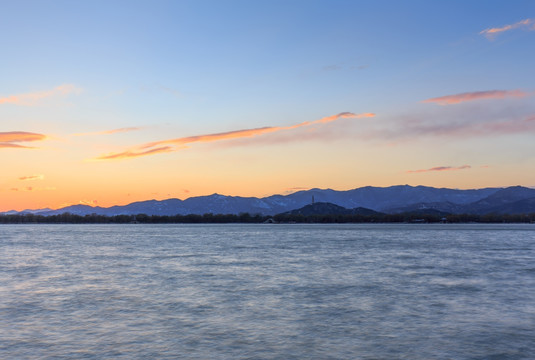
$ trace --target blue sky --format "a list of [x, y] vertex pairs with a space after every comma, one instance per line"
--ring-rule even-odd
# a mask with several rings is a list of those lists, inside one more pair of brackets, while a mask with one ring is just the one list
[[[463, 188], [535, 184], [534, 127], [529, 120], [534, 116], [535, 3], [530, 1], [47, 1], [2, 2], [0, 76], [0, 133], [23, 132], [45, 135], [39, 146], [1, 148], [7, 168], [0, 182], [0, 193], [13, 207], [36, 206], [84, 202], [104, 204], [173, 196], [181, 198], [215, 192], [257, 196], [311, 187], [351, 188], [367, 185], [385, 186], [404, 183]], [[231, 131], [244, 139], [210, 138], [210, 144], [174, 142], [172, 147], [142, 147], [169, 140]], [[38, 173], [39, 188], [55, 190], [20, 192], [19, 178]], [[346, 112], [357, 114], [374, 113], [375, 117], [340, 118], [290, 129], [293, 125], [312, 122]], [[457, 103], [423, 102], [430, 99], [463, 94], [475, 94]], [[255, 135], [238, 131], [267, 127], [282, 128], [281, 132]], [[93, 161], [115, 154], [114, 161]], [[120, 183], [125, 189], [119, 196]]]

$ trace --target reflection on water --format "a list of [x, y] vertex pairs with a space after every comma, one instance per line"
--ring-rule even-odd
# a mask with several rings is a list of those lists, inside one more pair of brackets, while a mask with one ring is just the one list
[[445, 225], [17, 225], [0, 226], [0, 359], [66, 358], [256, 359], [532, 359], [535, 352], [535, 227], [531, 225]]

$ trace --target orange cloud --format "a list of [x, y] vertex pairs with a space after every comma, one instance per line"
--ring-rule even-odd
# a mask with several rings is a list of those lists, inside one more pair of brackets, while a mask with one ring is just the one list
[[96, 158], [95, 160], [106, 160], [121, 159], [137, 157], [155, 154], [159, 153], [163, 153], [175, 151], [175, 149], [169, 146], [161, 147], [144, 151], [136, 151], [128, 150], [124, 152], [118, 153], [113, 153], [101, 156]]
[[148, 148], [164, 144], [184, 145], [186, 144], [198, 142], [211, 142], [232, 139], [247, 137], [252, 137], [263, 134], [282, 130], [284, 128], [278, 127], [262, 127], [264, 128], [247, 129], [227, 132], [193, 136], [166, 140], [146, 144], [140, 147], [143, 148]]
[[472, 101], [484, 99], [502, 99], [508, 97], [525, 97], [529, 94], [520, 90], [491, 90], [489, 91], [483, 91], [462, 93], [458, 94], [445, 96], [441, 97], [432, 98], [422, 101], [424, 103], [435, 103], [439, 105], [449, 105], [456, 104], [464, 102]]
[[14, 131], [16, 132], [0, 132], [0, 148], [33, 148], [28, 146], [17, 144], [20, 142], [25, 142], [40, 141], [46, 139], [46, 136], [42, 134], [26, 132]]
[[535, 19], [525, 19], [516, 23], [503, 26], [504, 27], [492, 28], [486, 29], [480, 32], [479, 34], [486, 36], [489, 40], [493, 40], [495, 36], [501, 33], [519, 28], [525, 28], [528, 30], [535, 30]]
[[44, 178], [44, 175], [31, 175], [29, 176], [25, 176], [17, 178], [21, 181], [41, 180], [45, 179]]
[[435, 167], [428, 169], [412, 170], [408, 170], [407, 173], [421, 173], [425, 172], [444, 171], [451, 171], [469, 169], [472, 167], [469, 165], [462, 165], [464, 166], [457, 167], [445, 166]]
[[[350, 112], [343, 112], [336, 115], [325, 117], [321, 119], [311, 122], [310, 124], [322, 123], [326, 123], [334, 121], [339, 119], [340, 118], [368, 118], [375, 117], [375, 113], [368, 113], [354, 114]], [[307, 123], [303, 123], [301, 124], [305, 124]]]
[[0, 104], [11, 104], [25, 106], [33, 106], [37, 104], [40, 100], [47, 98], [59, 96], [64, 96], [73, 93], [78, 93], [82, 90], [71, 84], [63, 84], [52, 89], [43, 91], [13, 95], [5, 97], [0, 97]]
[[19, 142], [36, 141], [43, 140], [47, 137], [46, 136], [41, 134], [26, 132], [14, 131], [16, 132], [0, 132], [0, 142], [6, 142], [10, 143], [15, 142]]
[[95, 206], [99, 203], [98, 202], [97, 200], [90, 200], [82, 199], [84, 200], [80, 200], [78, 204], [84, 205]]
[[112, 134], [125, 132], [136, 131], [141, 129], [138, 127], [126, 127], [122, 128], [105, 131], [100, 132], [100, 134]]
[[23, 191], [27, 192], [38, 191], [54, 191], [57, 189], [54, 187], [48, 187], [40, 188], [30, 187], [26, 187], [24, 188], [12, 188], [9, 190], [14, 191]]
[[232, 139], [252, 137], [264, 134], [287, 130], [289, 130], [312, 125], [332, 122], [341, 118], [358, 118], [373, 117], [376, 115], [372, 113], [355, 114], [348, 112], [343, 112], [338, 114], [313, 121], [307, 121], [294, 125], [283, 127], [266, 127], [233, 131], [221, 133], [202, 135], [173, 139], [150, 143], [142, 146], [142, 148], [147, 148], [157, 146], [163, 144], [175, 144], [182, 145], [197, 142], [211, 142]]
[[120, 128], [116, 129], [101, 131], [97, 132], [81, 133], [73, 134], [73, 136], [78, 136], [97, 135], [108, 135], [117, 133], [121, 133], [140, 130], [142, 129], [139, 127], [123, 127], [125, 128]]
[[9, 143], [0, 143], [0, 148], [24, 148], [29, 149], [27, 148], [32, 148], [34, 147], [25, 146], [17, 144]]
[[[260, 135], [304, 127], [332, 122], [341, 118], [368, 118], [376, 116], [372, 113], [355, 114], [350, 112], [343, 112], [338, 114], [313, 121], [307, 121], [294, 125], [282, 127], [267, 127], [239, 130], [220, 133], [208, 134], [178, 138], [148, 143], [140, 146], [135, 149], [119, 153], [114, 153], [101, 156], [95, 160], [106, 160], [130, 158], [154, 154], [164, 152], [176, 151], [184, 148], [188, 144], [199, 142], [213, 142], [225, 140], [237, 139], [255, 137]], [[178, 148], [172, 146], [178, 146]]]

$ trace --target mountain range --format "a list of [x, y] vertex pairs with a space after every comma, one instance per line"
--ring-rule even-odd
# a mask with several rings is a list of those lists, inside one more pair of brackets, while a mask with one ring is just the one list
[[387, 187], [364, 187], [343, 191], [328, 189], [314, 189], [301, 191], [286, 195], [274, 195], [262, 198], [250, 197], [228, 196], [217, 194], [189, 198], [184, 200], [176, 199], [140, 201], [121, 206], [103, 207], [94, 207], [86, 205], [74, 205], [55, 210], [50, 209], [15, 211], [10, 211], [3, 214], [32, 213], [46, 216], [67, 213], [79, 215], [95, 214], [108, 216], [145, 214], [150, 215], [179, 215], [212, 213], [217, 214], [238, 214], [243, 213], [273, 215], [298, 209], [314, 202], [331, 203], [347, 209], [364, 208], [383, 213], [420, 212], [458, 214], [462, 213], [479, 214], [495, 213], [502, 214], [535, 213], [535, 189], [518, 186], [503, 188], [488, 188], [465, 190], [419, 186], [399, 185]]

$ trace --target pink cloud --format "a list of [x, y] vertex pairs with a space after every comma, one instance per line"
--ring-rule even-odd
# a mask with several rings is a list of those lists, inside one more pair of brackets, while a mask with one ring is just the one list
[[479, 34], [486, 36], [489, 40], [493, 40], [495, 36], [501, 33], [512, 30], [520, 28], [528, 29], [526, 30], [531, 31], [535, 30], [535, 19], [531, 19], [527, 18], [516, 23], [507, 25], [501, 27], [493, 28], [489, 28], [482, 31]]
[[33, 147], [17, 144], [20, 142], [29, 142], [45, 140], [46, 136], [42, 134], [17, 131], [12, 132], [0, 132], [0, 148], [31, 148]]
[[502, 99], [508, 97], [525, 97], [529, 94], [520, 90], [491, 90], [489, 91], [483, 91], [462, 93], [458, 94], [432, 98], [422, 101], [424, 103], [434, 103], [440, 105], [449, 105], [456, 104], [464, 102], [472, 101], [484, 99]]
[[434, 167], [429, 169], [409, 170], [405, 172], [410, 173], [422, 173], [426, 172], [445, 171], [453, 171], [460, 170], [469, 169], [472, 167], [469, 165], [464, 165], [458, 167], [444, 166]]
[[535, 122], [529, 120], [529, 118], [524, 119], [513, 117], [511, 119], [494, 121], [490, 120], [473, 120], [470, 117], [467, 121], [449, 122], [432, 122], [412, 123], [408, 122], [399, 124], [404, 127], [389, 129], [383, 129], [368, 133], [361, 134], [361, 138], [394, 140], [399, 139], [411, 139], [425, 137], [429, 136], [462, 138], [512, 134], [516, 134], [535, 131]]
[[49, 90], [27, 93], [12, 95], [4, 97], [0, 97], [0, 104], [9, 104], [25, 106], [32, 106], [37, 105], [40, 100], [47, 98], [60, 96], [64, 96], [69, 94], [81, 92], [81, 89], [76, 87], [71, 84], [64, 84]]

